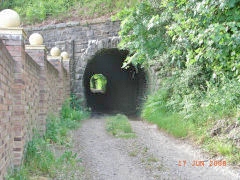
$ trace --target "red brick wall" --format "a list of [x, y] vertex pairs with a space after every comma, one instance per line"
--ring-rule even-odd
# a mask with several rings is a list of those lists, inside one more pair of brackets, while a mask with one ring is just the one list
[[[62, 103], [62, 99], [68, 99], [66, 98], [70, 96], [70, 77], [68, 71], [66, 70], [62, 61], [61, 58], [57, 57], [51, 57], [50, 56], [49, 61], [58, 71], [58, 80], [55, 82], [57, 82], [55, 86], [55, 93], [57, 96], [58, 97], [56, 97], [58, 110], [61, 108]], [[60, 96], [59, 97], [58, 95], [62, 95]]]
[[3, 179], [9, 167], [21, 165], [23, 158], [25, 145], [32, 137], [35, 129], [41, 133], [45, 131], [46, 120], [47, 114], [51, 112], [57, 114], [61, 107], [63, 102], [69, 94], [69, 87], [65, 87], [69, 82], [69, 76], [66, 70], [62, 66], [61, 60], [59, 61], [58, 66], [54, 66], [47, 60], [46, 51], [43, 45], [38, 49], [27, 46], [25, 51], [24, 34], [19, 31], [15, 35], [12, 31], [7, 34], [3, 34], [0, 30], [0, 179]]
[[14, 61], [3, 44], [1, 40], [0, 41], [0, 179], [3, 179], [3, 175], [6, 171], [9, 166], [13, 163], [13, 140], [12, 123], [11, 118], [13, 114], [12, 112], [13, 108], [13, 104], [12, 87], [11, 88], [14, 78], [14, 73], [13, 75], [14, 66], [15, 62]]
[[47, 100], [46, 106], [51, 113], [58, 112], [60, 106], [58, 106], [58, 98], [62, 95], [58, 93], [58, 88], [57, 90], [58, 84], [59, 71], [48, 61], [46, 61], [46, 76], [47, 82], [46, 80], [48, 91], [47, 97], [46, 102]]
[[24, 126], [25, 130], [24, 139], [31, 139], [32, 135], [32, 129], [38, 129], [39, 125], [40, 125], [38, 120], [39, 110], [39, 81], [40, 67], [27, 53], [26, 57], [24, 77], [25, 77], [25, 95], [24, 99], [25, 105], [25, 116], [26, 121]]

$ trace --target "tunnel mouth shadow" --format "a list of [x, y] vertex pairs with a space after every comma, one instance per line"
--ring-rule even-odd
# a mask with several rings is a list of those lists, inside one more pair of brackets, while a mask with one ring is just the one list
[[[112, 49], [103, 49], [97, 52], [92, 59], [89, 60], [86, 67], [84, 72], [83, 79], [84, 92], [86, 103], [93, 113], [98, 114], [113, 114], [122, 113], [128, 115], [137, 115], [140, 111], [147, 85], [146, 73], [145, 73], [144, 69], [131, 65], [126, 69], [121, 68], [129, 52], [125, 50], [120, 50], [116, 48]], [[105, 92], [101, 93], [91, 91], [90, 84], [91, 77], [92, 77], [96, 74], [102, 74], [107, 80]]]

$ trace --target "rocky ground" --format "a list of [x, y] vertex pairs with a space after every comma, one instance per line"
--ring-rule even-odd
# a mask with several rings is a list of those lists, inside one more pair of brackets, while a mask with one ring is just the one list
[[[240, 179], [240, 171], [235, 169], [230, 168], [227, 162], [225, 163], [224, 159], [212, 159], [206, 155], [203, 154], [201, 150], [194, 147], [182, 140], [175, 139], [158, 130], [159, 129], [155, 126], [142, 121], [131, 121], [132, 128], [136, 134], [136, 138], [130, 139], [122, 139], [114, 137], [108, 134], [105, 129], [105, 117], [96, 117], [88, 120], [84, 121], [81, 128], [75, 131], [73, 135], [74, 139], [74, 146], [73, 151], [77, 153], [77, 158], [82, 160], [80, 161], [78, 166], [79, 168], [64, 176], [70, 179], [97, 180], [142, 180], [183, 179], [224, 180], [230, 179], [228, 180]], [[198, 166], [192, 166], [192, 164], [197, 161]]]

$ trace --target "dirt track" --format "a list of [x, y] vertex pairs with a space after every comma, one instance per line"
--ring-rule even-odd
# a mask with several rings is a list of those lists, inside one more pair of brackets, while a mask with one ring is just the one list
[[[81, 128], [74, 133], [74, 150], [78, 153], [78, 157], [82, 159], [82, 165], [85, 167], [82, 176], [78, 179], [91, 180], [128, 180], [175, 179], [184, 179], [223, 180], [230, 179], [228, 180], [240, 179], [240, 171], [232, 170], [228, 166], [209, 166], [211, 162], [207, 156], [202, 155], [201, 151], [187, 144], [181, 140], [177, 140], [159, 131], [155, 125], [150, 125], [141, 121], [131, 121], [132, 127], [137, 136], [135, 139], [121, 139], [113, 137], [106, 132], [105, 127], [105, 121], [104, 116], [100, 118], [94, 118], [84, 121]], [[203, 161], [199, 167], [192, 166], [193, 160]], [[178, 166], [180, 161], [182, 166]]]

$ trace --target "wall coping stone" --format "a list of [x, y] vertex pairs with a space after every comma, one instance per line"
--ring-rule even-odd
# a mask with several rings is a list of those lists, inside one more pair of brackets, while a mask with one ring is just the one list
[[24, 38], [27, 39], [27, 35], [23, 28], [16, 28], [12, 27], [14, 28], [0, 28], [0, 34], [7, 35], [23, 35]]
[[47, 58], [47, 60], [57, 60], [62, 61], [62, 57], [60, 56], [54, 56], [48, 55]]
[[25, 49], [28, 50], [47, 50], [45, 45], [25, 45]]
[[85, 26], [104, 23], [108, 24], [106, 23], [111, 23], [120, 22], [120, 20], [113, 21], [110, 19], [106, 19], [108, 20], [103, 19], [99, 20], [97, 19], [98, 20], [92, 20], [90, 21], [86, 20], [81, 22], [79, 21], [72, 21], [64, 23], [59, 23], [55, 24], [45, 25], [32, 27], [28, 27], [24, 28], [28, 31], [31, 30], [31, 31], [48, 30], [62, 28], [66, 28], [80, 26]]

